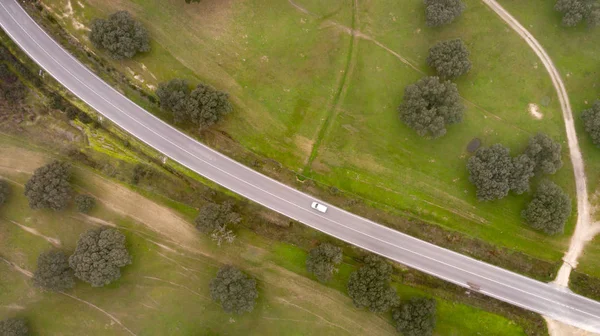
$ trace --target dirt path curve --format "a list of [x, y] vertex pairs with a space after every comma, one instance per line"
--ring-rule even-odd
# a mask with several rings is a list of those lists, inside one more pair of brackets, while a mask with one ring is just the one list
[[580, 150], [576, 134], [571, 107], [566, 89], [558, 71], [554, 65], [551, 59], [536, 39], [512, 16], [494, 0], [481, 0], [486, 4], [495, 12], [513, 29], [524, 39], [541, 60], [549, 73], [559, 98], [565, 124], [570, 155], [573, 167], [575, 177], [577, 197], [577, 204], [578, 216], [575, 231], [571, 239], [571, 243], [568, 251], [563, 258], [564, 261], [554, 282], [561, 286], [568, 286], [569, 275], [571, 271], [577, 264], [577, 259], [581, 253], [586, 242], [591, 239], [590, 207], [586, 182], [583, 158]]

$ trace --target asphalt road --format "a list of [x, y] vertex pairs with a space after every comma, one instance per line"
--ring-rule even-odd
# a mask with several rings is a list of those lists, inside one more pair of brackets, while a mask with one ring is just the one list
[[332, 206], [325, 215], [310, 208], [313, 197], [298, 191], [250, 169], [232, 160], [185, 135], [147, 112], [119, 93], [95, 75], [50, 38], [25, 12], [15, 0], [0, 0], [0, 25], [29, 56], [73, 93], [107, 118], [148, 145], [174, 160], [205, 177], [255, 202], [330, 235], [403, 264], [464, 287], [471, 283], [478, 285], [481, 293], [541, 314], [556, 320], [591, 331], [600, 332], [600, 303], [571, 293], [560, 288], [525, 277], [419, 240]]

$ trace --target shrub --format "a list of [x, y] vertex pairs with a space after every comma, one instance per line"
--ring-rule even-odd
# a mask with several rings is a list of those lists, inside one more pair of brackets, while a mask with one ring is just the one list
[[424, 298], [414, 298], [403, 304], [398, 308], [394, 309], [393, 314], [393, 319], [396, 323], [396, 328], [404, 336], [428, 336], [433, 334], [436, 322], [436, 302], [434, 299]]
[[438, 74], [439, 75], [444, 78], [455, 78], [467, 73], [471, 68], [471, 63], [469, 59], [469, 52], [464, 43], [461, 39], [452, 39], [454, 40], [441, 41], [429, 49], [429, 55], [427, 59], [428, 65], [435, 69]]
[[398, 303], [398, 297], [395, 291], [389, 284], [392, 272], [392, 266], [379, 257], [374, 255], [370, 255], [365, 258], [366, 265], [351, 274], [347, 285], [348, 293], [355, 306], [359, 308], [368, 308], [370, 311], [379, 313], [387, 311]]
[[73, 271], [69, 266], [67, 255], [60, 251], [52, 250], [39, 255], [37, 262], [37, 268], [34, 274], [33, 279], [34, 284], [39, 287], [48, 290], [57, 292], [69, 289], [74, 287]]
[[132, 263], [131, 258], [126, 248], [125, 243], [126, 239], [124, 235], [112, 228], [99, 228], [90, 230], [82, 234], [79, 239], [74, 254], [69, 257], [69, 264], [75, 272], [75, 276], [84, 281], [89, 283], [94, 287], [101, 287], [121, 278], [120, 268]]
[[549, 181], [543, 181], [535, 192], [532, 200], [527, 207], [522, 213], [523, 217], [532, 228], [542, 231], [549, 235], [553, 235], [562, 233], [566, 222], [571, 213], [571, 199], [562, 189], [555, 184]]
[[595, 146], [600, 147], [600, 100], [597, 100], [591, 108], [587, 109], [582, 112], [581, 117], [584, 123], [585, 130], [591, 138]]
[[28, 335], [28, 328], [25, 320], [21, 318], [11, 318], [0, 321], [0, 335], [5, 336], [23, 336]]
[[341, 263], [343, 257], [341, 248], [327, 243], [324, 243], [313, 249], [312, 248], [306, 261], [306, 265], [308, 273], [314, 274], [319, 281], [324, 282], [328, 282], [336, 270], [335, 266]]
[[591, 28], [599, 24], [600, 24], [600, 4], [595, 0], [558, 0], [555, 4], [555, 10], [563, 13], [562, 23], [564, 26], [571, 27], [578, 25], [581, 21], [585, 20]]
[[5, 180], [0, 180], [0, 206], [4, 204], [7, 200], [10, 194], [11, 190], [10, 184]]
[[33, 209], [49, 208], [55, 210], [60, 210], [66, 207], [71, 197], [71, 188], [69, 183], [70, 173], [70, 165], [57, 161], [51, 163], [36, 169], [33, 175], [25, 185], [25, 195], [29, 201], [29, 206]]
[[528, 146], [525, 151], [525, 154], [535, 162], [536, 170], [540, 170], [546, 174], [553, 174], [562, 167], [561, 150], [561, 144], [554, 142], [547, 134], [539, 133], [530, 138]]
[[407, 86], [404, 93], [404, 100], [399, 108], [401, 120], [421, 136], [430, 136], [434, 138], [440, 137], [446, 134], [446, 125], [462, 122], [464, 107], [460, 101], [460, 97], [456, 85], [448, 81], [440, 82], [439, 77], [424, 77], [414, 84]]
[[76, 108], [72, 106], [70, 106], [65, 109], [66, 115], [69, 120], [76, 120], [79, 114], [79, 110]]
[[137, 185], [142, 179], [146, 178], [150, 178], [153, 174], [154, 173], [152, 169], [149, 166], [142, 164], [137, 163], [133, 170], [131, 182], [132, 184]]
[[245, 312], [251, 312], [254, 308], [256, 299], [258, 296], [258, 292], [256, 288], [256, 281], [245, 274], [234, 266], [227, 265], [219, 269], [216, 277], [210, 282], [210, 293], [213, 300], [220, 303], [225, 312], [232, 313], [241, 314]]
[[108, 19], [95, 19], [91, 25], [91, 31], [89, 37], [94, 46], [99, 49], [105, 49], [112, 58], [117, 60], [133, 58], [139, 52], [146, 52], [150, 50], [149, 37], [147, 30], [138, 22], [133, 19], [130, 13], [126, 11], [119, 11], [109, 16]]
[[172, 112], [176, 123], [182, 122], [187, 119], [186, 112], [186, 105], [191, 91], [187, 82], [181, 79], [174, 79], [164, 83], [160, 83], [156, 91], [156, 95], [158, 96], [160, 102], [160, 106], [164, 109]]
[[466, 7], [461, 0], [424, 0], [426, 8], [426, 22], [427, 26], [434, 27], [445, 25], [453, 22], [456, 18], [462, 14]]
[[477, 187], [477, 199], [485, 201], [500, 199], [507, 196], [511, 187], [510, 183], [513, 170], [513, 163], [509, 153], [509, 149], [499, 144], [491, 145], [493, 146], [480, 148], [469, 160], [467, 164], [467, 168], [469, 172], [469, 180]]
[[88, 213], [94, 208], [95, 204], [95, 198], [89, 195], [77, 195], [74, 200], [76, 204], [78, 211], [84, 213]]
[[195, 220], [196, 228], [203, 233], [210, 234], [216, 230], [221, 228], [228, 224], [236, 224], [241, 220], [241, 216], [233, 210], [233, 203], [225, 202], [222, 204], [208, 203], [201, 207], [198, 215]]

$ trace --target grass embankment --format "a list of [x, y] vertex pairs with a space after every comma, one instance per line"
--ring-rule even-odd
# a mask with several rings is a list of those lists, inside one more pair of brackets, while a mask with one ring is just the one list
[[[110, 223], [118, 226], [127, 237], [134, 264], [125, 268], [121, 279], [105, 288], [93, 288], [80, 281], [71, 294], [82, 301], [60, 294], [44, 293], [32, 287], [28, 278], [3, 262], [0, 266], [4, 275], [0, 280], [0, 316], [24, 315], [28, 318], [34, 332], [100, 335], [105, 333], [128, 334], [123, 327], [111, 321], [110, 314], [124, 326], [137, 334], [193, 334], [199, 331], [210, 334], [279, 334], [284, 333], [307, 334], [353, 334], [357, 332], [391, 336], [396, 333], [387, 318], [353, 308], [351, 301], [344, 294], [348, 275], [358, 266], [349, 258], [328, 287], [308, 279], [304, 266], [306, 251], [289, 244], [271, 241], [246, 230], [241, 230], [235, 244], [219, 248], [199, 233], [185, 220], [187, 216], [149, 200], [122, 186], [81, 167], [75, 167], [73, 183], [79, 192], [91, 193], [99, 198], [102, 204], [87, 218], [70, 209], [63, 212], [33, 211], [28, 208], [22, 185], [35, 167], [50, 159], [47, 155], [15, 147], [2, 140], [0, 155], [7, 158], [0, 169], [0, 175], [11, 180], [13, 191], [10, 200], [0, 211], [0, 256], [27, 270], [34, 271], [37, 254], [53, 246], [47, 239], [66, 252], [72, 251], [79, 234], [95, 226]], [[260, 297], [255, 311], [248, 315], [232, 316], [223, 313], [218, 305], [209, 299], [208, 284], [221, 263], [236, 263], [259, 280]], [[521, 328], [505, 318], [468, 306], [439, 299], [438, 335], [463, 335], [475, 330], [489, 334], [522, 335]], [[402, 298], [428, 294], [422, 290], [395, 283]], [[89, 304], [96, 305], [107, 313], [92, 308]], [[36, 234], [26, 231], [24, 227], [35, 230]]]
[[[94, 17], [105, 16], [118, 9], [128, 9], [150, 29], [153, 39], [153, 51], [132, 61], [110, 63], [149, 91], [159, 82], [180, 76], [194, 82], [202, 80], [230, 93], [237, 108], [219, 128], [248, 150], [276, 160], [292, 170], [308, 172], [309, 177], [369, 200], [372, 206], [399, 210], [406, 216], [420, 218], [486, 241], [556, 263], [566, 248], [573, 221], [568, 222], [566, 235], [550, 238], [527, 229], [519, 215], [529, 196], [514, 197], [491, 203], [478, 203], [467, 177], [465, 146], [473, 137], [480, 137], [485, 145], [501, 142], [511, 147], [515, 154], [523, 150], [529, 135], [542, 130], [565, 144], [562, 119], [551, 83], [545, 71], [527, 45], [478, 0], [467, 1], [469, 8], [457, 23], [442, 29], [425, 28], [422, 4], [415, 1], [364, 3], [347, 1], [296, 1], [309, 15], [286, 1], [206, 2], [190, 6], [180, 1], [81, 1], [67, 6], [67, 0], [45, 1], [55, 13], [62, 15], [61, 23], [83, 43], [89, 45], [85, 30], [76, 28], [79, 24], [88, 25]], [[399, 122], [396, 109], [401, 100], [403, 87], [430, 72], [425, 63], [428, 48], [439, 39], [462, 37], [472, 52], [473, 72], [456, 82], [468, 108], [464, 123], [450, 128], [448, 135], [436, 141], [422, 139]], [[572, 174], [565, 151], [565, 166], [553, 179], [574, 196]], [[528, 112], [528, 103], [540, 104], [544, 119], [536, 120]], [[346, 27], [360, 29], [352, 41]], [[311, 165], [306, 165], [312, 152], [316, 154]]]
[[[566, 28], [561, 25], [561, 14], [553, 10], [554, 2], [539, 0], [526, 1], [510, 0], [498, 1], [529, 30], [538, 40], [549, 54], [559, 71], [566, 86], [572, 107], [579, 141], [585, 160], [588, 187], [593, 207], [598, 205], [598, 188], [600, 181], [600, 149], [595, 147], [585, 132], [580, 116], [581, 112], [590, 107], [596, 100], [600, 99], [600, 80], [598, 74], [600, 70], [600, 31], [596, 29], [589, 29], [583, 21], [578, 27]], [[573, 276], [571, 284], [573, 289], [600, 299], [600, 253], [600, 239], [597, 237], [588, 244], [579, 260], [575, 273], [580, 272], [596, 278], [588, 278], [582, 274]], [[597, 214], [592, 220], [598, 220]], [[583, 282], [582, 278], [591, 282]]]

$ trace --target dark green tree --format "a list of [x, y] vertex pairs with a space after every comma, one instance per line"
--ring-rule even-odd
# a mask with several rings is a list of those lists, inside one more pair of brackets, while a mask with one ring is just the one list
[[457, 87], [449, 81], [441, 82], [438, 77], [424, 77], [414, 84], [410, 85], [405, 88], [403, 103], [399, 106], [400, 116], [401, 120], [420, 135], [436, 138], [446, 134], [446, 125], [462, 122], [464, 107], [461, 102]]
[[70, 106], [65, 109], [65, 111], [66, 115], [69, 120], [76, 120], [80, 112], [78, 109], [72, 106]]
[[202, 1], [200, 0], [185, 0], [185, 2], [189, 4], [192, 3], [198, 3]]
[[91, 25], [90, 40], [96, 48], [106, 50], [111, 57], [117, 60], [133, 58], [138, 52], [146, 52], [150, 50], [150, 41], [148, 32], [139, 22], [135, 21], [129, 12], [125, 11], [119, 11], [112, 14], [106, 19], [95, 19]]
[[156, 91], [158, 97], [162, 108], [173, 113], [174, 119], [177, 124], [187, 119], [187, 112], [186, 114], [187, 103], [191, 91], [187, 82], [182, 79], [174, 79], [164, 83], [160, 83]]
[[79, 239], [74, 254], [69, 257], [69, 264], [75, 272], [75, 276], [84, 281], [89, 283], [94, 287], [101, 287], [110, 283], [115, 280], [119, 279], [121, 275], [120, 268], [132, 263], [131, 258], [126, 248], [125, 243], [126, 239], [124, 235], [112, 228], [100, 228], [90, 230], [82, 234]]
[[591, 108], [587, 109], [582, 112], [581, 117], [584, 123], [585, 130], [591, 138], [593, 143], [598, 147], [600, 147], [600, 100], [597, 100]]
[[49, 208], [55, 210], [60, 210], [65, 208], [68, 204], [71, 198], [71, 188], [69, 183], [70, 173], [70, 165], [57, 161], [51, 163], [36, 169], [33, 175], [25, 185], [24, 195], [29, 199], [29, 206], [33, 209]]
[[592, 27], [600, 24], [600, 3], [596, 0], [557, 0], [555, 4], [555, 9], [563, 14], [562, 23], [564, 26], [571, 27], [578, 25], [583, 20], [587, 21], [588, 25]]
[[540, 170], [546, 174], [553, 174], [562, 167], [561, 150], [561, 144], [554, 142], [547, 134], [539, 133], [530, 138], [528, 146], [525, 151], [525, 154], [535, 162], [536, 166], [535, 170]]
[[342, 262], [343, 255], [341, 248], [327, 243], [323, 243], [311, 250], [306, 261], [307, 272], [315, 275], [318, 280], [324, 283], [329, 281], [336, 270], [336, 266]]
[[10, 194], [11, 190], [10, 184], [5, 180], [0, 180], [0, 206], [4, 204], [7, 200]]
[[523, 217], [532, 228], [542, 231], [549, 235], [555, 235], [563, 232], [565, 224], [571, 213], [571, 199], [559, 186], [549, 181], [543, 181], [534, 194], [532, 200], [522, 213]]
[[469, 179], [477, 188], [477, 196], [479, 200], [488, 201], [502, 198], [508, 195], [511, 188], [511, 177], [513, 170], [513, 162], [508, 149], [500, 144], [495, 144], [489, 147], [481, 147], [469, 160], [467, 164], [467, 168], [470, 174]]
[[235, 267], [230, 265], [226, 265], [219, 269], [216, 277], [210, 282], [210, 293], [213, 300], [220, 303], [225, 312], [240, 314], [247, 312], [251, 312], [255, 306], [255, 302], [258, 296], [258, 292], [256, 288], [256, 281]]
[[469, 59], [469, 52], [464, 42], [460, 39], [453, 39], [451, 40], [443, 41], [436, 43], [433, 47], [429, 49], [429, 55], [427, 59], [428, 65], [435, 69], [440, 77], [452, 79], [467, 73], [471, 68], [471, 63]]
[[210, 234], [228, 224], [236, 224], [241, 220], [241, 216], [233, 210], [233, 204], [229, 202], [225, 202], [222, 204], [208, 203], [201, 207], [198, 215], [195, 220], [196, 228], [203, 233]]
[[77, 207], [78, 211], [84, 213], [88, 213], [94, 208], [95, 204], [95, 198], [89, 195], [85, 195], [81, 194], [82, 195], [77, 195], [74, 200]]
[[388, 311], [392, 307], [397, 305], [399, 300], [395, 290], [389, 284], [392, 272], [392, 266], [380, 257], [374, 255], [370, 255], [365, 258], [366, 265], [351, 274], [349, 280], [347, 287], [349, 295], [356, 307], [361, 308], [368, 308], [370, 311], [379, 313]]
[[217, 90], [205, 84], [199, 84], [190, 94], [186, 107], [187, 118], [195, 125], [202, 129], [209, 127], [215, 124], [225, 115], [232, 111], [232, 107], [229, 101], [228, 94]]
[[0, 96], [4, 102], [14, 105], [21, 103], [27, 95], [28, 89], [20, 80], [18, 76], [13, 73], [6, 64], [0, 64]]
[[24, 336], [28, 335], [28, 329], [27, 324], [25, 320], [21, 318], [11, 318], [0, 321], [0, 336]]
[[452, 22], [458, 17], [459, 17], [466, 8], [465, 4], [460, 0], [424, 0], [426, 8], [426, 22], [427, 26], [434, 27], [440, 26], [448, 24]]
[[414, 298], [393, 310], [393, 319], [396, 323], [396, 328], [404, 336], [427, 336], [432, 335], [436, 324], [436, 302], [434, 299], [424, 298]]
[[39, 287], [48, 290], [57, 292], [66, 290], [74, 287], [73, 272], [69, 265], [67, 256], [62, 251], [52, 250], [41, 254], [40, 254], [37, 261], [37, 268], [34, 274], [33, 279], [34, 284]]
[[512, 174], [509, 179], [510, 189], [517, 194], [521, 194], [530, 190], [530, 179], [534, 176], [535, 163], [528, 155], [523, 154], [519, 156], [512, 159]]

